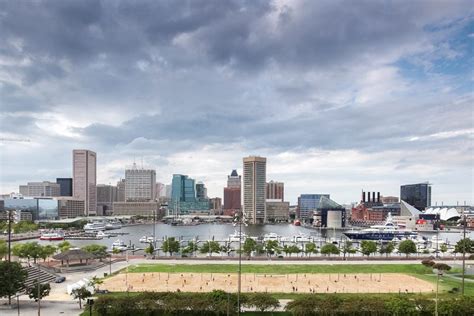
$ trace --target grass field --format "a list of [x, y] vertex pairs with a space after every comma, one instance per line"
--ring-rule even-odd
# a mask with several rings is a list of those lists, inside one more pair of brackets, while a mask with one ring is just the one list
[[[427, 268], [420, 264], [382, 264], [378, 265], [364, 264], [328, 265], [247, 265], [242, 265], [242, 273], [256, 273], [279, 274], [312, 273], [394, 273], [419, 274], [428, 274], [433, 273], [431, 269]], [[175, 265], [163, 264], [145, 264], [129, 267], [129, 272], [135, 273], [158, 272], [162, 272], [179, 273], [183, 272], [206, 273], [234, 273], [238, 271], [238, 265], [222, 264], [208, 264], [204, 265], [198, 264], [179, 264]]]

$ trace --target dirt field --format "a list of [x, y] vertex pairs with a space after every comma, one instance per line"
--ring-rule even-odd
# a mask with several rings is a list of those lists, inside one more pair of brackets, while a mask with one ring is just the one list
[[[409, 275], [394, 273], [384, 273], [380, 274], [292, 274], [282, 275], [260, 274], [242, 274], [242, 292], [269, 292], [302, 293], [358, 293], [421, 292], [431, 292], [435, 290], [435, 286], [428, 282]], [[126, 291], [128, 282], [129, 291], [158, 291], [207, 292], [218, 289], [236, 293], [238, 285], [238, 274], [213, 273], [122, 273], [111, 278], [105, 280], [101, 288], [111, 291]]]

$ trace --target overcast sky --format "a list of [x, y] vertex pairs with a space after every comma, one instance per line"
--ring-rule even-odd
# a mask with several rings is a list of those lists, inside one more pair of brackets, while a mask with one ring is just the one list
[[166, 1], [79, 1], [0, 0], [0, 126], [1, 174], [0, 193], [18, 192], [18, 184], [72, 176], [72, 148], [94, 149], [98, 157], [98, 183], [116, 183], [133, 161], [157, 169], [157, 181], [170, 184], [173, 173], [187, 174], [207, 184], [210, 197], [220, 196], [231, 169], [242, 170], [242, 156], [253, 155], [267, 156], [267, 179], [285, 182], [286, 199], [293, 204], [300, 193], [328, 193], [340, 204], [359, 200], [361, 189], [398, 196], [400, 184], [428, 181], [433, 182], [433, 203], [473, 203], [474, 105], [473, 81], [474, 11], [473, 1], [289, 1], [224, 1], [220, 0]]

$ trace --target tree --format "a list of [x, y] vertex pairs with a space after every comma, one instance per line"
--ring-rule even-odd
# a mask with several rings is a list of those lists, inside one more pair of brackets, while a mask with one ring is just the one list
[[95, 276], [94, 276], [90, 282], [90, 285], [94, 287], [95, 290], [96, 288], [96, 284], [97, 286], [97, 290], [99, 287], [99, 285], [103, 284], [104, 281], [101, 279]]
[[169, 237], [163, 242], [162, 249], [163, 252], [168, 253], [169, 253], [171, 257], [173, 254], [179, 252], [180, 246], [179, 241], [175, 240], [175, 238], [173, 237]]
[[10, 297], [16, 294], [22, 288], [27, 277], [27, 271], [17, 262], [0, 261], [0, 297]]
[[144, 249], [146, 250], [144, 250], [146, 254], [151, 255], [153, 255], [154, 251], [154, 247], [152, 243], [149, 243], [149, 246]]
[[271, 295], [267, 293], [259, 292], [260, 293], [247, 294], [247, 298], [244, 304], [245, 306], [249, 307], [253, 307], [263, 313], [265, 311], [269, 309], [275, 310], [274, 309], [280, 306], [279, 301], [279, 300], [275, 298]]
[[[40, 283], [38, 284], [39, 280], [37, 280], [27, 289], [26, 293], [29, 297], [30, 299], [34, 299], [36, 303], [36, 301], [40, 300], [49, 295], [51, 288], [49, 283], [43, 283], [45, 284]], [[39, 287], [39, 292], [38, 290]]]
[[420, 263], [426, 267], [433, 267], [434, 264], [435, 266], [435, 262], [433, 260], [429, 259], [425, 259]]
[[435, 263], [432, 267], [432, 268], [437, 270], [440, 271], [447, 271], [451, 270], [451, 266], [448, 265], [444, 263]]
[[467, 238], [459, 240], [455, 246], [455, 252], [458, 253], [474, 253], [474, 240], [471, 240], [470, 238]]
[[335, 245], [331, 243], [329, 243], [322, 246], [321, 250], [321, 254], [327, 255], [330, 256], [331, 254], [335, 254], [336, 255], [340, 253], [340, 252], [339, 248]]
[[393, 242], [388, 242], [380, 247], [380, 251], [378, 251], [382, 254], [386, 254], [387, 258], [389, 254], [390, 254], [395, 250], [395, 246]]
[[37, 260], [37, 259], [42, 257], [43, 247], [36, 242], [27, 242], [29, 243], [25, 243], [26, 250], [28, 257], [29, 257], [33, 258], [34, 262], [35, 264]]
[[256, 248], [257, 244], [255, 240], [251, 238], [246, 238], [242, 248], [243, 253], [250, 257], [251, 253], [256, 250]]
[[377, 251], [377, 244], [373, 241], [363, 240], [361, 243], [361, 252], [363, 255], [370, 256], [370, 254], [378, 252]]
[[298, 246], [294, 245], [292, 245], [288, 247], [288, 250], [290, 254], [290, 256], [291, 258], [291, 254], [295, 253], [296, 254], [300, 253], [301, 251], [301, 250]]
[[448, 250], [448, 248], [446, 244], [441, 244], [440, 246], [440, 250], [443, 254], [447, 252]]
[[56, 251], [56, 247], [55, 247], [52, 245], [45, 245], [47, 246], [43, 246], [40, 256], [44, 261], [49, 257], [53, 255]]
[[216, 241], [206, 241], [202, 246], [201, 245], [200, 252], [204, 254], [207, 253], [212, 256], [212, 253], [219, 253], [221, 249], [221, 248], [218, 242]]
[[0, 260], [8, 254], [8, 248], [7, 244], [5, 240], [0, 240]]
[[415, 243], [411, 240], [405, 240], [399, 243], [399, 252], [402, 253], [406, 254], [407, 259], [409, 255], [409, 254], [416, 253], [417, 253], [417, 248]]
[[81, 310], [82, 308], [82, 300], [84, 300], [92, 296], [92, 293], [85, 287], [87, 286], [82, 286], [82, 287], [72, 290], [71, 294], [74, 298], [79, 300], [79, 306]]
[[186, 247], [183, 248], [182, 251], [183, 254], [190, 254], [188, 253], [194, 254], [194, 253], [198, 248], [197, 244], [195, 242], [191, 241], [189, 241]]
[[71, 247], [72, 246], [69, 241], [64, 241], [60, 243], [57, 246], [61, 253], [64, 252], [68, 251]]
[[353, 245], [352, 241], [348, 240], [347, 239], [344, 243], [343, 248], [344, 260], [347, 252], [347, 254], [352, 254], [356, 253], [356, 249], [351, 246]]
[[310, 242], [305, 245], [305, 253], [310, 256], [312, 254], [316, 254], [318, 251], [316, 246], [315, 243]]
[[267, 254], [268, 255], [271, 257], [277, 250], [278, 248], [279, 250], [279, 245], [277, 240], [267, 240], [264, 247]]
[[102, 262], [102, 259], [107, 257], [108, 253], [107, 252], [107, 246], [96, 244], [90, 244], [81, 248], [82, 250], [91, 254], [96, 258], [100, 259]]
[[386, 306], [386, 310], [390, 312], [390, 315], [398, 316], [411, 315], [416, 315], [417, 311], [417, 310], [416, 306], [414, 302], [408, 298], [403, 296], [396, 296], [392, 298], [385, 304]]
[[14, 255], [20, 258], [28, 258], [28, 262], [29, 261], [29, 257], [27, 255], [26, 248], [24, 243], [18, 243], [13, 245], [12, 250], [13, 255]]

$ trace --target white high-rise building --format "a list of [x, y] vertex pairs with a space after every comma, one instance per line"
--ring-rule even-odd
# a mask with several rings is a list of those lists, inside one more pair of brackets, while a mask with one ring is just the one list
[[125, 201], [150, 201], [154, 200], [155, 196], [156, 182], [156, 171], [151, 169], [138, 169], [135, 163], [132, 168], [125, 171]]
[[85, 215], [87, 216], [96, 214], [97, 209], [96, 174], [96, 153], [89, 150], [73, 150], [73, 196], [78, 199], [85, 201]]
[[243, 209], [247, 222], [251, 224], [261, 224], [266, 222], [266, 204], [265, 206], [266, 198], [266, 157], [251, 156], [249, 157], [243, 158]]

